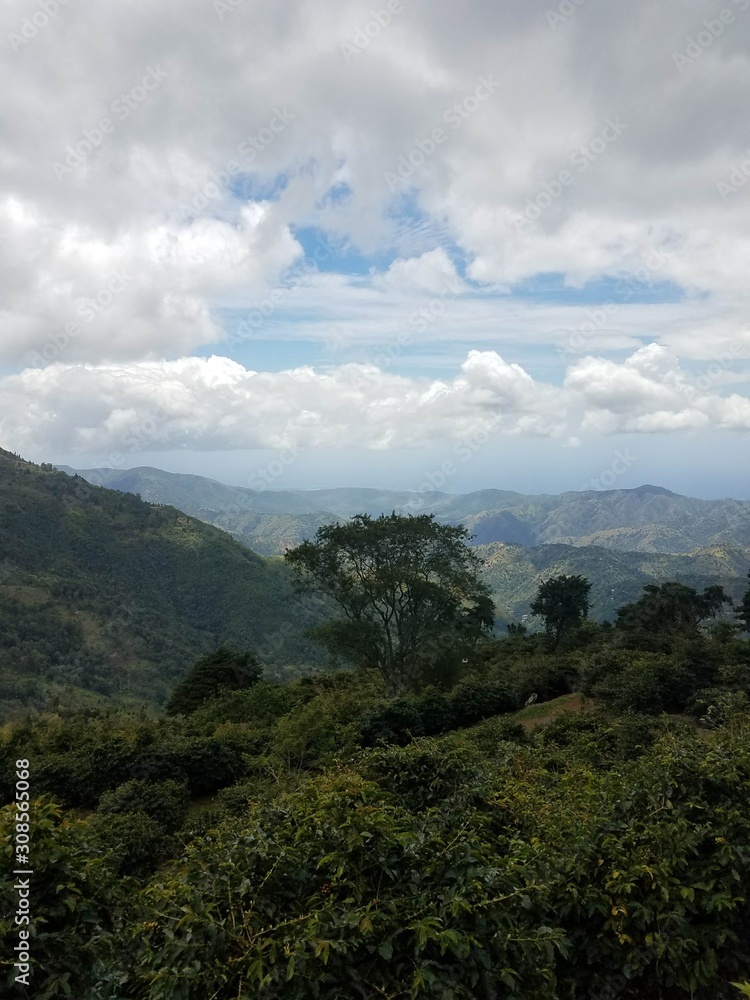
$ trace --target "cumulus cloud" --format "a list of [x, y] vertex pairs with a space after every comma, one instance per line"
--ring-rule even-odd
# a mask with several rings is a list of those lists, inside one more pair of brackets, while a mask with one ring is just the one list
[[750, 430], [750, 401], [741, 396], [719, 396], [707, 376], [689, 378], [665, 349], [651, 344], [619, 364], [589, 356], [571, 367], [563, 388], [535, 381], [524, 369], [493, 352], [471, 351], [452, 379], [407, 378], [370, 365], [346, 364], [323, 371], [305, 366], [274, 373], [252, 371], [225, 357], [116, 365], [51, 365], [44, 369], [28, 369], [0, 380], [0, 446], [23, 450], [124, 456], [139, 450], [170, 450], [183, 446], [209, 450], [280, 448], [414, 448], [459, 441], [479, 427], [491, 427], [497, 435], [538, 435], [570, 444], [591, 433], [670, 431], [691, 428]]

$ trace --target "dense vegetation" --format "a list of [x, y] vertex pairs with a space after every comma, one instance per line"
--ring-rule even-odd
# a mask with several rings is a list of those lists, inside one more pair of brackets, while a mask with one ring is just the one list
[[[131, 602], [109, 651], [128, 651], [153, 614], [152, 650], [140, 648], [144, 686], [172, 679], [165, 712], [83, 700], [79, 685], [74, 704], [38, 704], [0, 729], [0, 815], [5, 861], [0, 883], [3, 995], [44, 1000], [253, 1000], [390, 997], [394, 1000], [731, 1000], [750, 975], [750, 576], [732, 596], [715, 582], [699, 588], [674, 580], [649, 585], [621, 602], [609, 623], [589, 619], [591, 581], [578, 573], [546, 576], [529, 600], [539, 629], [514, 621], [501, 636], [491, 634], [488, 593], [464, 530], [427, 517], [364, 516], [330, 527], [289, 553], [286, 561], [323, 594], [306, 614], [328, 649], [350, 660], [350, 669], [323, 670], [275, 684], [261, 664], [258, 620], [303, 608], [262, 560], [173, 509], [156, 508], [2, 454], [4, 500], [10, 516], [0, 529], [6, 562], [4, 637], [25, 632], [29, 655], [78, 664], [94, 630], [76, 623], [75, 609], [103, 622], [113, 599]], [[26, 806], [11, 803], [29, 779], [29, 985], [17, 982], [18, 837]], [[4, 653], [8, 684], [33, 679], [14, 639]], [[280, 628], [294, 639], [301, 617]]]
[[[390, 698], [377, 669], [322, 673], [277, 686], [257, 677], [252, 658], [227, 649], [200, 660], [177, 689], [185, 712], [156, 718], [100, 709], [6, 725], [0, 747], [2, 798], [12, 800], [17, 759], [32, 761], [34, 870], [32, 885], [34, 997], [152, 1000], [348, 997], [685, 1000], [729, 1000], [750, 971], [750, 648], [739, 623], [716, 620], [721, 595], [666, 585], [604, 626], [577, 615], [562, 632], [528, 634], [521, 626], [475, 647], [461, 677]], [[9, 862], [14, 809], [2, 813]], [[13, 985], [12, 959], [5, 958], [9, 995], [27, 995]], [[13, 889], [5, 882], [3, 914], [13, 913]], [[12, 941], [14, 928], [6, 918], [0, 932]]]
[[161, 705], [186, 666], [224, 641], [242, 648], [252, 646], [272, 674], [289, 665], [322, 662], [318, 649], [305, 636], [306, 629], [320, 619], [320, 602], [295, 595], [287, 568], [278, 560], [264, 560], [219, 531], [172, 508], [153, 507], [134, 496], [92, 486], [46, 466], [38, 467], [0, 450], [0, 697], [6, 717], [26, 705], [41, 708], [94, 702], [97, 695]]

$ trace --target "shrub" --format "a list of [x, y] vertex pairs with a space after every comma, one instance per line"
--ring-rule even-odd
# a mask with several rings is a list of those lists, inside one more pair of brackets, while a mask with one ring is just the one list
[[506, 685], [499, 681], [466, 680], [458, 684], [451, 693], [450, 700], [454, 716], [455, 727], [467, 727], [492, 716], [514, 711], [518, 708], [516, 698]]
[[133, 779], [111, 791], [103, 793], [96, 811], [101, 815], [127, 813], [142, 813], [159, 823], [168, 831], [176, 830], [184, 819], [189, 803], [189, 796], [186, 784], [173, 781], [154, 783]]
[[418, 708], [412, 699], [401, 698], [379, 705], [366, 712], [360, 723], [360, 744], [365, 747], [372, 747], [382, 744], [406, 745], [413, 739], [424, 734], [422, 718]]

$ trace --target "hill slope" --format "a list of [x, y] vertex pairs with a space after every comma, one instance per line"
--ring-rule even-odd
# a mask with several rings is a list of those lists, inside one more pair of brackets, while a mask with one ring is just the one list
[[173, 474], [150, 468], [126, 470], [86, 470], [80, 475], [117, 489], [138, 493], [147, 501], [170, 504], [229, 531], [252, 548], [265, 554], [275, 554], [311, 535], [321, 523], [363, 512], [372, 514], [434, 512], [440, 520], [464, 524], [475, 536], [476, 545], [500, 542], [528, 545], [555, 544], [599, 546], [620, 551], [685, 553], [715, 545], [750, 549], [750, 502], [732, 499], [706, 500], [684, 497], [657, 486], [644, 486], [633, 489], [531, 496], [500, 490], [485, 490], [459, 495], [366, 489], [345, 489], [282, 491], [258, 491], [225, 485], [203, 477]]
[[73, 689], [80, 699], [85, 691], [161, 702], [181, 674], [199, 656], [223, 642], [255, 649], [268, 665], [301, 664], [320, 657], [316, 649], [302, 634], [320, 616], [322, 606], [316, 601], [302, 601], [294, 594], [286, 567], [278, 560], [264, 560], [219, 530], [169, 507], [156, 508], [132, 495], [96, 487], [45, 466], [36, 466], [0, 449], [0, 695], [7, 709], [14, 704], [40, 705]]
[[687, 555], [628, 553], [598, 547], [555, 544], [532, 547], [499, 543], [477, 546], [477, 554], [485, 560], [484, 577], [492, 591], [500, 620], [517, 620], [526, 614], [541, 582], [557, 574], [581, 574], [591, 581], [591, 617], [597, 620], [614, 620], [617, 608], [640, 597], [644, 585], [675, 580], [700, 590], [711, 584], [721, 584], [734, 599], [740, 599], [747, 588], [747, 574], [750, 569], [750, 551], [713, 546]]

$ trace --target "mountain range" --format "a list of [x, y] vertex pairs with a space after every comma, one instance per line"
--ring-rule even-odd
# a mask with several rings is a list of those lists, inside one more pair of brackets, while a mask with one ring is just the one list
[[500, 542], [531, 546], [553, 544], [600, 547], [626, 552], [686, 554], [708, 547], [750, 548], [750, 501], [730, 499], [704, 500], [682, 496], [658, 486], [645, 485], [634, 489], [564, 493], [559, 495], [525, 495], [510, 491], [491, 489], [464, 494], [345, 488], [306, 490], [257, 490], [225, 485], [205, 477], [164, 472], [144, 467], [129, 470], [95, 469], [78, 471], [85, 478], [115, 489], [136, 493], [149, 502], [171, 505], [226, 530], [261, 554], [281, 554], [285, 548], [313, 535], [318, 525], [359, 513], [434, 513], [439, 520], [467, 526], [476, 545]]

